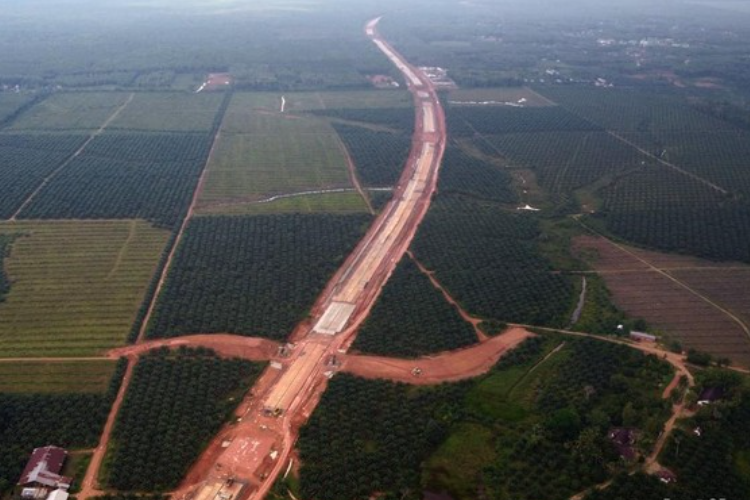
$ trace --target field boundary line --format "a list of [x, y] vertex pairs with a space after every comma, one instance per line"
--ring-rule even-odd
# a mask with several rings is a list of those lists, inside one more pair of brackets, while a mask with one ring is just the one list
[[107, 275], [107, 279], [112, 278], [119, 268], [130, 244], [133, 240], [137, 232], [137, 220], [131, 220], [129, 224], [129, 228], [128, 235], [125, 241], [119, 250], [114, 264], [113, 266]]
[[81, 489], [77, 497], [82, 500], [88, 499], [94, 493], [101, 490], [98, 483], [100, 470], [106, 454], [108, 446], [115, 423], [130, 383], [137, 360], [138, 359], [130, 357], [117, 394], [111, 408], [97, 446], [94, 451], [84, 477], [81, 482]]
[[43, 179], [39, 185], [24, 201], [14, 214], [10, 217], [9, 221], [15, 221], [25, 208], [32, 202], [42, 189], [48, 185], [51, 180], [74, 160], [83, 153], [83, 152], [95, 138], [102, 134], [109, 124], [116, 119], [135, 97], [135, 93], [131, 92], [126, 101], [113, 112], [98, 129], [91, 133], [81, 146], [71, 155], [62, 162], [56, 169]]
[[727, 190], [701, 177], [659, 157], [642, 148], [633, 142], [620, 135], [614, 131], [607, 129], [607, 133], [618, 140], [650, 158], [667, 167], [692, 179], [705, 185], [710, 188], [726, 195], [730, 194]]
[[532, 366], [512, 385], [507, 394], [508, 398], [512, 396], [514, 392], [520, 385], [524, 381], [543, 364], [556, 354], [560, 352], [567, 344], [567, 341], [563, 341], [552, 350], [548, 353], [540, 360]]
[[577, 217], [573, 217], [579, 224], [589, 231], [602, 238], [611, 245], [646, 265], [651, 270], [665, 277], [706, 302], [724, 314], [740, 326], [750, 340], [750, 329], [741, 319], [731, 312], [709, 298], [694, 289], [685, 283], [663, 270], [655, 266], [648, 261], [628, 249], [624, 246], [614, 241], [587, 225]]
[[139, 331], [134, 343], [141, 343], [144, 339], [150, 321], [172, 265], [175, 255], [184, 235], [186, 229], [190, 221], [193, 217], [198, 200], [203, 190], [209, 169], [209, 165], [214, 156], [218, 144], [221, 136], [221, 130], [232, 95], [232, 91], [228, 91], [224, 98], [224, 103], [220, 108], [221, 116], [218, 122], [210, 149], [192, 196], [191, 202], [181, 224], [179, 229], [174, 238], [166, 260], [162, 269], [155, 289], [151, 298], [145, 315], [140, 326]]
[[335, 135], [337, 143], [345, 158], [347, 165], [348, 174], [351, 182], [355, 189], [362, 198], [367, 207], [368, 212], [372, 215], [376, 213], [367, 194], [363, 189], [358, 178], [355, 164], [348, 149], [337, 132]]

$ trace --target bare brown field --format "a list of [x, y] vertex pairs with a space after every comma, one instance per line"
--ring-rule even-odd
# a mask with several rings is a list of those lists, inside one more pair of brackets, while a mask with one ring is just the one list
[[576, 253], [581, 256], [604, 278], [617, 306], [631, 316], [643, 318], [651, 325], [683, 343], [686, 348], [694, 348], [708, 352], [717, 357], [729, 357], [734, 363], [750, 366], [750, 338], [740, 321], [750, 313], [748, 302], [750, 295], [750, 267], [737, 264], [717, 263], [691, 257], [658, 253], [625, 247], [621, 248], [602, 238], [585, 236], [576, 238], [573, 246]]

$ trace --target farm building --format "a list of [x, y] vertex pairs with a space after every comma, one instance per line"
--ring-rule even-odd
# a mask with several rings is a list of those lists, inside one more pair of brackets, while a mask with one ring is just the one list
[[67, 457], [67, 451], [61, 448], [53, 446], [48, 446], [34, 449], [17, 485], [27, 489], [58, 489], [67, 490], [70, 486], [73, 479], [60, 475], [65, 461]]
[[636, 341], [641, 342], [657, 342], [657, 337], [653, 335], [642, 332], [636, 331], [630, 331], [630, 338]]

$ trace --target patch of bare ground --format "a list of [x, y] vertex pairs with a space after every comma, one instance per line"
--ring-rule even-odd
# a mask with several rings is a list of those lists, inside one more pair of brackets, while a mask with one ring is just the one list
[[503, 355], [535, 334], [521, 327], [511, 327], [502, 334], [467, 348], [411, 360], [376, 356], [354, 355], [341, 355], [342, 371], [361, 377], [371, 379], [384, 379], [416, 385], [434, 385], [446, 382], [454, 382], [479, 376], [489, 371]]
[[155, 349], [164, 348], [174, 349], [182, 347], [196, 348], [200, 347], [214, 350], [219, 355], [225, 357], [236, 357], [254, 361], [265, 361], [274, 357], [278, 353], [279, 344], [264, 338], [249, 337], [227, 334], [200, 334], [168, 339], [153, 340], [111, 350], [107, 353], [108, 357], [117, 358], [125, 356], [130, 357], [137, 357]]
[[604, 279], [617, 307], [633, 317], [641, 317], [650, 324], [682, 342], [685, 347], [706, 351], [718, 357], [726, 357], [743, 366], [750, 366], [750, 341], [746, 325], [739, 315], [749, 313], [748, 298], [750, 294], [750, 266], [733, 263], [718, 263], [691, 257], [672, 255], [632, 248], [613, 243], [603, 237], [581, 236], [574, 239], [573, 250], [593, 267]]

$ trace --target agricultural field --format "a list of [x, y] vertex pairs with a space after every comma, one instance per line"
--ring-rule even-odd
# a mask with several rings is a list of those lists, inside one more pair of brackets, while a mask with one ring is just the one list
[[446, 110], [449, 132], [452, 137], [470, 137], [476, 134], [491, 135], [514, 133], [563, 132], [584, 132], [599, 131], [603, 128], [558, 106], [521, 108], [513, 107], [483, 107], [449, 106]]
[[276, 195], [351, 187], [346, 157], [336, 133], [325, 121], [307, 117], [290, 117], [279, 114], [271, 114], [255, 109], [246, 94], [237, 94], [228, 108], [227, 115], [215, 152], [208, 167], [206, 182], [199, 201], [199, 210], [208, 209], [214, 213], [218, 210], [212, 205], [229, 207], [231, 203], [243, 203], [249, 201], [256, 201]]
[[554, 106], [553, 102], [529, 88], [523, 87], [512, 87], [510, 88], [475, 88], [459, 89], [450, 91], [448, 95], [448, 103], [452, 106], [500, 106], [507, 105], [513, 107], [537, 107]]
[[84, 137], [76, 135], [9, 134], [0, 136], [0, 218], [9, 219], [46, 177], [52, 173], [66, 161], [84, 143]]
[[395, 185], [400, 177], [406, 163], [412, 143], [411, 137], [406, 134], [372, 130], [366, 128], [335, 123], [333, 127], [345, 145], [354, 163], [359, 180], [364, 186], [373, 187], [386, 187]]
[[600, 190], [604, 207], [592, 217], [597, 221], [601, 220], [612, 233], [635, 243], [672, 252], [689, 254], [710, 259], [750, 262], [750, 248], [746, 243], [750, 238], [750, 205], [736, 201], [699, 181], [665, 167], [657, 166], [634, 171]]
[[58, 173], [19, 214], [19, 218], [30, 219], [121, 219], [140, 218], [147, 219], [166, 227], [171, 227], [180, 223], [192, 199], [193, 192], [204, 167], [211, 144], [211, 137], [207, 134], [156, 134], [104, 133], [94, 138], [84, 150]]
[[[344, 375], [334, 378], [307, 426], [302, 429], [299, 444], [301, 454], [300, 487], [301, 496], [327, 499], [364, 497], [373, 491], [394, 494], [421, 495], [425, 492], [446, 493], [458, 500], [475, 499], [481, 490], [491, 498], [507, 498], [511, 491], [514, 498], [542, 500], [566, 498], [608, 477], [611, 468], [618, 469], [619, 457], [605, 435], [612, 426], [631, 426], [642, 430], [636, 449], [647, 454], [668, 414], [668, 403], [661, 401], [662, 388], [672, 376], [670, 366], [629, 348], [597, 342], [538, 337], [529, 340], [500, 361], [489, 374], [467, 382], [430, 388], [413, 388], [382, 381], [368, 381]], [[589, 398], [581, 388], [590, 385]], [[342, 477], [340, 470], [351, 471]], [[576, 451], [585, 447], [587, 454]]]
[[138, 92], [134, 94], [134, 98], [108, 127], [109, 130], [122, 130], [171, 132], [210, 132], [214, 126], [216, 117], [224, 98], [223, 94], [218, 93], [159, 92], [155, 93]]
[[463, 320], [454, 306], [450, 305], [411, 259], [405, 258], [398, 266], [388, 282], [365, 323], [361, 327], [352, 348], [367, 354], [414, 358], [430, 354], [461, 348], [476, 343], [477, 337], [472, 325]]
[[390, 108], [382, 107], [380, 108], [336, 108], [316, 110], [308, 112], [314, 116], [325, 117], [340, 121], [362, 126], [371, 126], [381, 129], [385, 128], [391, 131], [399, 131], [409, 136], [413, 133], [415, 120], [413, 107], [392, 107]]
[[106, 391], [115, 372], [117, 361], [102, 359], [86, 361], [57, 361], [53, 362], [27, 361], [0, 362], [0, 393], [37, 394], [96, 393], [101, 393]]
[[513, 185], [513, 180], [508, 171], [489, 162], [475, 157], [466, 153], [456, 146], [447, 146], [439, 179], [439, 189], [445, 193], [456, 193], [475, 198], [502, 203], [515, 203], [519, 200]]
[[346, 91], [324, 92], [301, 92], [284, 94], [289, 112], [295, 112], [334, 109], [396, 108], [400, 107], [413, 109], [413, 100], [411, 94], [405, 91], [395, 90], [388, 91]]
[[415, 255], [427, 268], [435, 272], [435, 276], [462, 306], [471, 313], [487, 319], [533, 324], [562, 325], [564, 316], [573, 306], [573, 285], [565, 276], [553, 272], [551, 265], [540, 253], [537, 241], [541, 232], [533, 215], [510, 212], [496, 204], [456, 195], [440, 195], [434, 202], [419, 230], [412, 247]]
[[128, 491], [165, 491], [177, 486], [187, 469], [230, 415], [246, 391], [253, 384], [264, 365], [238, 359], [222, 359], [204, 350], [183, 350], [172, 352], [165, 349], [153, 352], [140, 359], [134, 369], [132, 379], [116, 421], [108, 450], [106, 482], [111, 488]]
[[75, 131], [83, 131], [92, 132], [101, 128], [116, 111], [128, 102], [131, 94], [120, 92], [83, 92], [79, 93], [55, 93], [34, 106], [12, 123], [8, 130], [13, 131], [64, 131], [68, 133]]
[[[750, 266], [737, 266], [712, 262], [690, 257], [656, 253], [625, 247], [631, 254], [618, 248], [601, 238], [580, 237], [574, 240], [574, 251], [601, 275], [611, 293], [612, 300], [618, 308], [632, 317], [644, 319], [649, 326], [682, 343], [685, 348], [693, 348], [711, 353], [718, 358], [728, 358], [739, 364], [746, 366], [750, 364], [750, 341], [742, 326], [725, 313], [709, 302], [713, 302], [741, 317], [746, 308], [743, 304], [744, 288], [736, 288], [743, 278], [750, 276]], [[715, 277], [734, 275], [732, 280], [722, 284]], [[685, 288], [682, 284], [703, 295], [707, 300]], [[706, 282], [697, 280], [696, 275], [705, 278]]]
[[[112, 373], [108, 383], [100, 384], [97, 391], [84, 392], [50, 393], [47, 387], [40, 385], [32, 392], [20, 393], [0, 391], [0, 412], [3, 424], [0, 428], [0, 494], [5, 494], [15, 483], [27, 461], [30, 451], [37, 447], [45, 446], [51, 443], [69, 449], [85, 449], [95, 447], [98, 443], [101, 432], [125, 371], [125, 363], [120, 361]], [[4, 365], [0, 365], [0, 369], [8, 372]]]
[[218, 203], [200, 209], [200, 215], [241, 215], [282, 214], [301, 213], [299, 214], [322, 213], [339, 214], [366, 213], [368, 209], [363, 197], [352, 188], [330, 192], [305, 194], [301, 193], [289, 195], [282, 195], [259, 201]]
[[191, 221], [180, 245], [148, 330], [148, 337], [171, 337], [194, 333], [229, 333], [283, 340], [306, 314], [329, 279], [362, 235], [371, 218], [365, 214], [340, 215], [318, 214], [279, 214], [241, 217], [235, 216], [198, 217]]
[[10, 282], [10, 291], [0, 305], [0, 357], [51, 356], [81, 356], [99, 354], [106, 349], [122, 344], [127, 336], [168, 238], [168, 232], [141, 221], [59, 222], [37, 222], [0, 223], [0, 235], [15, 237], [5, 260], [5, 270]]
[[623, 132], [653, 133], [662, 131], [687, 132], [736, 129], [733, 125], [695, 110], [679, 97], [663, 93], [659, 94], [640, 89], [602, 89], [591, 87], [546, 87], [537, 89], [539, 93], [572, 112], [591, 121], [608, 130]]

